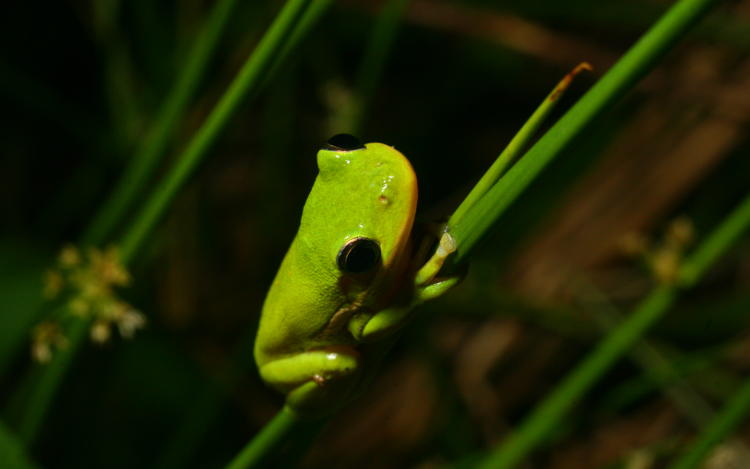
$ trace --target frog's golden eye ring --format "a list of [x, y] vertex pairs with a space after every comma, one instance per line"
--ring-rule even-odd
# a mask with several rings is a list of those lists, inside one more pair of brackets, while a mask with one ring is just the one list
[[368, 272], [380, 265], [381, 257], [380, 247], [376, 241], [368, 238], [358, 237], [350, 240], [342, 247], [337, 256], [337, 265], [342, 272], [354, 274], [360, 274]]
[[323, 149], [333, 151], [346, 151], [344, 152], [353, 151], [359, 149], [364, 149], [365, 147], [357, 138], [349, 134], [337, 134], [329, 139], [323, 147]]

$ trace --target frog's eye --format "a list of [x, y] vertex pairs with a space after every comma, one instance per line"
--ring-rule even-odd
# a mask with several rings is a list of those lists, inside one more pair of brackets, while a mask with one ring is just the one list
[[339, 134], [330, 138], [326, 143], [323, 148], [327, 150], [336, 151], [351, 151], [359, 149], [363, 149], [366, 147], [355, 137], [348, 134]]
[[365, 273], [371, 270], [380, 264], [381, 253], [378, 243], [372, 239], [360, 237], [349, 240], [342, 248], [337, 255], [337, 263], [339, 268], [342, 272], [356, 274]]

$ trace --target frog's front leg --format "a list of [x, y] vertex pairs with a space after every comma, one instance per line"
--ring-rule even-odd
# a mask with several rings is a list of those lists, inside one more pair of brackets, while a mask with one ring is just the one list
[[416, 272], [413, 296], [406, 305], [393, 306], [382, 310], [371, 316], [364, 312], [356, 315], [349, 321], [349, 331], [356, 340], [362, 342], [371, 342], [391, 333], [402, 326], [407, 320], [412, 309], [425, 301], [441, 296], [463, 279], [463, 274], [441, 277], [437, 276], [446, 260], [456, 249], [456, 242], [449, 233], [445, 232], [441, 237], [436, 250], [432, 257]]
[[358, 352], [350, 346], [327, 346], [271, 361], [260, 367], [259, 372], [264, 380], [287, 395], [286, 404], [293, 409], [307, 411], [330, 407], [331, 402], [347, 400], [357, 381], [356, 376], [360, 368], [360, 357]]

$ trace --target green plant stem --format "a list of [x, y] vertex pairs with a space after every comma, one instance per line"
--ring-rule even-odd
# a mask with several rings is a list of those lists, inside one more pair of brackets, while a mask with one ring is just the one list
[[577, 136], [604, 111], [610, 107], [630, 89], [641, 78], [652, 69], [655, 63], [713, 6], [720, 0], [680, 0], [558, 121], [489, 191], [486, 196], [475, 203], [464, 217], [454, 226], [448, 225], [458, 245], [456, 255], [448, 261], [452, 266], [466, 259], [474, 247], [488, 232], [499, 217], [541, 171]]
[[112, 127], [118, 140], [118, 148], [127, 147], [134, 139], [139, 130], [142, 113], [139, 100], [135, 99], [134, 70], [129, 45], [123, 36], [120, 27], [120, 18], [123, 0], [101, 0], [92, 4], [92, 23], [96, 39], [100, 48], [100, 53], [103, 59], [103, 72], [105, 88], [105, 95], [108, 101], [108, 108]]
[[[651, 372], [636, 376], [618, 385], [606, 396], [600, 407], [602, 413], [612, 415], [617, 414], [629, 407], [635, 402], [645, 398], [649, 395], [663, 391], [663, 387], [679, 385], [675, 380], [685, 381], [698, 396], [701, 401], [705, 401], [702, 390], [696, 381], [701, 379], [695, 375], [717, 365], [720, 360], [720, 353], [714, 349], [709, 352], [703, 351], [687, 354], [683, 354], [659, 344], [656, 349], [665, 360], [670, 360], [669, 367], [674, 369], [674, 373], [663, 377], [667, 379], [654, 379]], [[703, 428], [708, 421], [715, 415], [714, 409], [707, 404], [695, 409], [691, 409], [690, 413], [696, 415], [688, 417], [696, 424], [698, 420], [703, 421], [705, 417], [709, 417], [697, 428]]]
[[[227, 402], [227, 397], [239, 378], [247, 373], [248, 365], [248, 350], [252, 349], [255, 337], [255, 325], [248, 330], [247, 337], [239, 342], [240, 345], [232, 357], [227, 372], [222, 374], [221, 378], [209, 380], [196, 395], [195, 403], [191, 404], [174, 432], [163, 446], [163, 451], [154, 467], [160, 469], [172, 469], [184, 467], [216, 424], [217, 419]], [[275, 58], [270, 70], [263, 79], [263, 88], [274, 80], [289, 55], [309, 33], [331, 6], [333, 0], [319, 0], [311, 3], [298, 23], [283, 49]], [[265, 119], [275, 127], [283, 127], [266, 133], [283, 139], [289, 133], [288, 110], [293, 104], [287, 102], [290, 98], [290, 86], [273, 89], [272, 101], [268, 107], [272, 114]], [[276, 170], [280, 162], [278, 158], [285, 151], [275, 142], [269, 161], [273, 163], [272, 168], [263, 169], [264, 174]], [[278, 78], [291, 84], [289, 77], [282, 76]]]
[[88, 331], [88, 322], [76, 318], [68, 333], [68, 346], [54, 355], [51, 362], [36, 368], [21, 390], [24, 394], [28, 393], [18, 433], [20, 438], [28, 448], [35, 439], [55, 394], [76, 353], [83, 343]]
[[680, 287], [690, 287], [697, 283], [706, 271], [747, 229], [750, 224], [750, 196], [747, 196], [737, 207], [722, 223], [686, 260], [680, 267]]
[[[170, 201], [195, 168], [249, 91], [256, 86], [277, 50], [281, 47], [291, 29], [310, 0], [289, 0], [284, 7], [219, 102], [180, 156], [162, 184], [157, 187], [122, 242], [120, 254], [123, 264], [129, 264], [147, 235], [165, 211]], [[88, 323], [84, 320], [76, 320], [69, 335], [69, 347], [58, 352], [51, 362], [39, 370], [31, 388], [20, 423], [22, 439], [29, 445], [37, 435], [41, 423], [63, 378], [86, 334]]]
[[511, 468], [515, 466], [553, 430], [563, 416], [575, 403], [578, 399], [641, 335], [671, 304], [675, 295], [674, 290], [668, 287], [660, 287], [653, 291], [636, 309], [623, 324], [601, 342], [577, 368], [566, 377], [562, 383], [557, 386], [550, 396], [542, 402], [502, 446], [493, 451], [479, 468], [485, 469]]
[[688, 469], [697, 468], [709, 454], [712, 449], [729, 435], [738, 425], [744, 421], [750, 412], [750, 380], [746, 380], [743, 385], [700, 434], [689, 450], [672, 464], [668, 469]]
[[221, 0], [214, 7], [208, 21], [189, 52], [184, 68], [176, 74], [176, 81], [145, 138], [139, 146], [116, 186], [101, 208], [83, 236], [82, 245], [101, 244], [120, 221], [121, 222], [137, 196], [141, 192], [160, 161], [166, 147], [177, 125], [180, 121], [198, 86], [207, 69], [206, 65], [215, 51], [217, 43], [236, 4], [236, 0]]
[[310, 0], [288, 0], [281, 11], [252, 54], [247, 60], [232, 83], [191, 140], [163, 181], [155, 190], [124, 237], [120, 246], [123, 262], [128, 263], [132, 258], [157, 222], [165, 212], [172, 199], [195, 169], [234, 113], [243, 102], [245, 97], [259, 85], [264, 74], [272, 63], [273, 57], [282, 47]]
[[7, 469], [36, 469], [38, 466], [29, 459], [22, 444], [12, 432], [6, 427], [4, 423], [0, 422], [0, 467]]
[[[653, 344], [647, 338], [643, 338], [635, 344], [629, 353], [631, 360], [644, 371], [647, 377], [660, 388], [663, 393], [668, 396], [687, 419], [697, 428], [703, 428], [708, 421], [713, 417], [714, 412], [709, 403], [685, 380], [681, 374], [668, 358]], [[585, 297], [585, 301], [593, 304], [593, 319], [599, 324], [603, 331], [611, 333], [617, 325], [623, 321], [623, 315], [603, 292], [599, 291], [593, 283], [582, 279], [580, 291]]]
[[[624, 321], [606, 337], [596, 347], [552, 392], [530, 415], [503, 445], [494, 450], [479, 468], [484, 469], [508, 469], [518, 464], [557, 426], [564, 415], [644, 333], [647, 329], [671, 307], [678, 292], [678, 285], [663, 285], [654, 289]], [[680, 277], [690, 275], [690, 285], [698, 280], [708, 267], [734, 243], [750, 225], [750, 195], [710, 235], [681, 266]]]
[[[673, 464], [669, 469], [686, 469], [696, 467], [708, 454], [713, 447], [727, 436], [747, 415], [750, 411], [750, 380], [748, 380], [715, 417], [702, 432], [690, 450]], [[750, 196], [740, 206], [726, 223], [726, 230], [717, 233], [711, 238], [712, 242], [706, 245], [693, 256], [693, 261], [684, 267], [681, 271], [681, 277], [684, 284], [691, 285], [698, 281], [703, 272], [723, 250], [722, 247], [734, 241], [750, 221]]]
[[562, 79], [549, 94], [514, 136], [498, 157], [451, 216], [448, 225], [453, 227], [460, 222], [470, 208], [487, 193], [492, 186], [500, 179], [513, 160], [515, 160], [535, 135], [549, 114], [556, 106], [561, 96], [572, 81], [573, 77], [583, 70], [591, 70], [591, 66], [587, 63], [582, 63]]
[[226, 467], [226, 469], [247, 469], [258, 467], [273, 450], [278, 447], [301, 421], [288, 408], [284, 407], [270, 422], [265, 425], [259, 433], [254, 436], [251, 440], [233, 460]]

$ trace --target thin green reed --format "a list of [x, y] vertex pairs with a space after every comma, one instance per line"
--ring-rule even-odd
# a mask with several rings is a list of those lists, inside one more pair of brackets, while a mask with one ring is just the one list
[[[714, 415], [711, 405], [687, 382], [669, 358], [661, 351], [657, 345], [652, 343], [647, 338], [643, 338], [634, 345], [628, 354], [631, 360], [644, 371], [646, 376], [662, 390], [666, 396], [670, 398], [680, 412], [697, 428], [703, 428]], [[595, 302], [592, 318], [598, 323], [604, 332], [611, 333], [623, 320], [624, 315], [613, 305], [603, 292], [599, 291], [594, 285], [587, 281], [578, 282], [581, 295], [586, 297], [587, 302]]]
[[[588, 68], [588, 64], [582, 64], [561, 81], [544, 101], [519, 132], [508, 147], [498, 158], [487, 173], [477, 185], [461, 206], [467, 208], [470, 204], [466, 201], [476, 201], [500, 175], [504, 169], [530, 139], [533, 133], [541, 124], [557, 102], [557, 97], [564, 92], [574, 75], [582, 69]], [[297, 417], [285, 407], [257, 434], [247, 444], [227, 468], [234, 469], [260, 467], [273, 450], [279, 447], [290, 434], [295, 434], [305, 422]], [[390, 22], [396, 20], [390, 16], [394, 12], [383, 12], [378, 22]], [[397, 28], [390, 24], [387, 29], [393, 34]], [[325, 422], [321, 420], [310, 424], [320, 426]], [[385, 57], [381, 56], [379, 61], [384, 62]], [[383, 15], [390, 17], [383, 20]], [[382, 24], [375, 29], [383, 28]]]
[[548, 116], [555, 108], [560, 98], [577, 74], [584, 70], [591, 70], [591, 65], [585, 62], [580, 64], [563, 78], [538, 107], [512, 139], [494, 162], [472, 189], [449, 219], [448, 225], [452, 227], [460, 223], [473, 206], [486, 195], [491, 188], [499, 181], [513, 161], [519, 156], [536, 135]]
[[[123, 239], [120, 252], [123, 263], [129, 264], [157, 222], [165, 213], [171, 201], [201, 160], [246, 96], [258, 87], [274, 56], [282, 47], [310, 0], [288, 0], [254, 51], [248, 58], [227, 90], [165, 177], [155, 188]], [[29, 445], [34, 439], [74, 355], [80, 347], [86, 335], [88, 324], [83, 320], [76, 320], [69, 332], [69, 346], [56, 354], [53, 360], [43, 368], [39, 369], [31, 387], [21, 419], [20, 436]]]
[[102, 54], [102, 71], [104, 78], [104, 95], [107, 100], [110, 121], [113, 135], [116, 139], [116, 145], [121, 148], [127, 147], [129, 143], [133, 141], [137, 132], [143, 111], [139, 100], [135, 98], [135, 89], [133, 81], [134, 74], [133, 65], [127, 44], [123, 37], [119, 22], [123, 2], [119, 0], [104, 0], [92, 3], [92, 23], [94, 35]]
[[[379, 15], [369, 41], [367, 50], [359, 69], [355, 101], [352, 105], [352, 113], [348, 116], [347, 131], [358, 135], [369, 110], [369, 104], [378, 86], [389, 54], [396, 37], [397, 30], [409, 0], [389, 0], [383, 7]], [[236, 469], [258, 467], [272, 451], [276, 448], [291, 434], [298, 431], [302, 422], [291, 412], [284, 407], [277, 415], [254, 436], [227, 467], [227, 469]], [[322, 14], [321, 10], [329, 4], [321, 2], [318, 8], [310, 7], [309, 16]], [[306, 24], [303, 18], [302, 25]], [[317, 422], [322, 425], [323, 421]]]
[[27, 381], [16, 392], [27, 396], [22, 413], [18, 433], [20, 438], [26, 446], [30, 446], [38, 434], [42, 422], [49, 409], [51, 403], [62, 379], [69, 368], [72, 360], [87, 336], [88, 324], [82, 320], [74, 320], [67, 336], [69, 345], [64, 349], [59, 351], [50, 362], [43, 366], [37, 367], [32, 373]]
[[[222, 374], [221, 379], [209, 382], [197, 393], [196, 400], [185, 413], [184, 418], [175, 431], [167, 440], [155, 465], [158, 469], [172, 469], [184, 466], [200, 445], [203, 439], [213, 428], [225, 402], [228, 391], [246, 371], [248, 352], [252, 347], [255, 328], [254, 325], [247, 333], [247, 337], [240, 342], [227, 369]], [[286, 58], [310, 32], [325, 14], [332, 3], [332, 0], [318, 0], [311, 3], [279, 53], [274, 57], [274, 61], [269, 71], [264, 77], [262, 87], [268, 85], [281, 70]]]
[[[470, 204], [456, 224], [448, 226], [458, 242], [458, 252], [452, 262], [456, 264], [466, 259], [476, 244], [491, 228], [502, 213], [554, 157], [558, 155], [571, 140], [582, 132], [586, 126], [619, 98], [650, 70], [657, 61], [718, 0], [683, 0], [660, 20], [598, 83], [514, 166], [480, 199]], [[294, 429], [298, 422], [292, 414], [285, 416], [280, 415], [276, 417], [282, 419], [283, 425], [274, 420], [271, 428], [265, 427], [245, 448], [241, 454], [251, 454], [253, 463], [237, 466], [245, 468], [253, 467], [269, 450]], [[669, 302], [673, 293], [666, 291], [656, 293], [645, 302], [644, 308], [651, 310]], [[506, 165], [507, 156], [503, 156], [503, 169]], [[285, 431], [276, 431], [277, 424]]]
[[487, 193], [485, 197], [476, 202], [455, 225], [448, 226], [458, 244], [457, 253], [450, 261], [453, 266], [466, 259], [477, 244], [499, 217], [541, 171], [575, 138], [582, 134], [589, 124], [609, 108], [651, 70], [660, 58], [671, 49], [682, 36], [720, 0], [680, 0], [568, 111]]
[[236, 0], [220, 0], [214, 7], [207, 22], [193, 44], [183, 68], [176, 73], [176, 81], [148, 132], [138, 147], [114, 189], [105, 202], [84, 234], [82, 240], [83, 245], [96, 245], [102, 243], [117, 225], [122, 221], [138, 195], [142, 194], [149, 179], [160, 162], [169, 141], [192, 99], [198, 86], [207, 69], [207, 64], [215, 52], [218, 41], [236, 4]]
[[641, 338], [648, 328], [664, 314], [673, 305], [680, 288], [686, 288], [694, 285], [711, 265], [750, 227], [750, 195], [707, 237], [707, 238], [681, 265], [677, 284], [662, 285], [655, 288], [624, 321], [599, 343], [595, 349], [562, 381], [542, 403], [538, 405], [511, 436], [488, 456], [479, 468], [483, 469], [507, 469], [516, 466], [554, 430], [564, 416], [581, 398], [634, 343]]
[[699, 467], [702, 462], [716, 445], [728, 437], [735, 428], [744, 422], [750, 412], [750, 380], [746, 380], [741, 387], [724, 407], [720, 411], [704, 428], [690, 448], [669, 467], [669, 469], [691, 469]]
[[[747, 416], [750, 411], [750, 380], [746, 380], [730, 400], [706, 426], [690, 449], [672, 465], [669, 469], [687, 469], [697, 467], [715, 445], [728, 436]], [[750, 223], [750, 196], [740, 206], [725, 224], [731, 223], [731, 227], [716, 235], [712, 244], [696, 254], [692, 263], [687, 264], [682, 270], [682, 281], [686, 284], [691, 285], [697, 282], [702, 274], [707, 268], [723, 251], [725, 246], [731, 244], [737, 237], [736, 233], [741, 233]]]
[[[579, 102], [558, 121], [500, 181], [483, 198], [473, 205], [464, 218], [450, 228], [459, 245], [454, 264], [464, 259], [508, 205], [518, 196], [534, 177], [599, 115], [610, 106], [648, 72], [658, 59], [671, 49], [680, 37], [716, 4], [718, 0], [681, 0], [665, 14]], [[540, 444], [574, 404], [645, 331], [672, 303], [677, 292], [674, 286], [661, 286], [653, 291], [626, 321], [603, 341], [553, 392], [506, 442], [493, 451], [482, 464], [482, 468], [510, 468], [515, 466]], [[722, 226], [685, 265], [684, 275], [689, 277], [707, 266], [706, 259], [713, 259], [729, 245], [721, 242], [721, 237], [733, 234], [730, 223]], [[720, 246], [720, 251], [710, 251]]]
[[39, 467], [29, 459], [27, 455], [24, 447], [21, 442], [17, 437], [4, 423], [0, 422], [0, 467], [7, 469], [36, 469]]
[[123, 262], [128, 263], [136, 253], [159, 219], [163, 216], [171, 201], [202, 159], [232, 116], [243, 102], [245, 97], [255, 91], [264, 75], [272, 64], [275, 56], [282, 48], [310, 0], [289, 0], [219, 101], [178, 158], [175, 165], [156, 187], [122, 240], [120, 250]]
[[277, 448], [283, 443], [287, 436], [300, 422], [299, 418], [285, 407], [270, 421], [264, 427], [237, 455], [224, 469], [247, 469], [255, 467], [261, 467], [265, 459]]
[[[207, 23], [189, 53], [184, 69], [177, 73], [178, 81], [167, 98], [152, 128], [134, 154], [115, 188], [83, 234], [81, 241], [83, 245], [97, 245], [103, 243], [114, 227], [122, 221], [137, 195], [141, 193], [157, 165], [170, 137], [181, 118], [195, 91], [220, 35], [237, 0], [222, 0], [215, 6]], [[72, 358], [85, 338], [88, 325], [83, 321], [75, 321], [68, 335], [70, 346], [45, 368], [35, 371], [30, 382], [36, 384], [30, 394], [29, 401], [19, 431], [22, 439], [28, 443], [34, 439], [59, 382], [67, 369]], [[99, 16], [98, 23], [103, 24], [100, 28], [109, 29], [118, 6], [113, 3], [104, 2], [96, 10]]]

